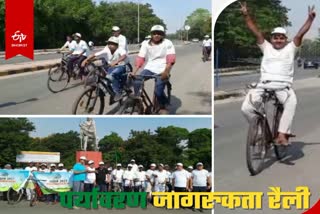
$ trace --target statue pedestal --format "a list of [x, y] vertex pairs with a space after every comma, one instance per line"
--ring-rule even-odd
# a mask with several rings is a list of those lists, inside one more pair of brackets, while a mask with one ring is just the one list
[[94, 166], [95, 168], [99, 167], [99, 162], [102, 161], [102, 153], [98, 151], [77, 151], [76, 154], [76, 162], [79, 162], [79, 158], [82, 156], [85, 156], [87, 160], [87, 161], [92, 160], [94, 161]]

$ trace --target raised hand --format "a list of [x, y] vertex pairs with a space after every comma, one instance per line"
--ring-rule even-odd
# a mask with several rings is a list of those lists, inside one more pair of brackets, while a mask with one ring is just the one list
[[312, 7], [308, 6], [308, 14], [309, 18], [311, 18], [313, 20], [315, 18], [316, 14], [314, 10], [315, 8], [314, 4]]
[[240, 11], [241, 11], [243, 15], [248, 15], [247, 4], [246, 2], [240, 3], [242, 2], [239, 2], [241, 9], [240, 7]]

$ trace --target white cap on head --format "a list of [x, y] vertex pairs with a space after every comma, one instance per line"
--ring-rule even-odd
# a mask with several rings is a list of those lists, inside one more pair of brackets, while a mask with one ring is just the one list
[[193, 169], [193, 167], [192, 166], [188, 166], [188, 169]]
[[209, 35], [205, 35], [205, 38], [209, 38], [210, 36]]
[[150, 163], [150, 167], [156, 167], [156, 164], [152, 163], [151, 165]]
[[132, 164], [128, 164], [128, 167], [132, 167], [133, 165]]
[[121, 29], [117, 26], [113, 26], [112, 29], [112, 31], [119, 31]]
[[119, 44], [119, 38], [113, 36], [109, 38], [107, 42], [108, 43], [112, 43]]
[[109, 166], [108, 171], [112, 171], [112, 167], [110, 167]]
[[119, 162], [117, 165], [117, 167], [121, 166], [120, 167], [122, 166]]
[[156, 31], [166, 32], [165, 31], [165, 30], [163, 26], [159, 25], [155, 25], [151, 28], [151, 32]]
[[99, 165], [104, 165], [104, 162], [101, 161], [100, 163], [99, 161]]
[[130, 162], [135, 162], [134, 158], [133, 160], [132, 158]]
[[85, 156], [81, 156], [80, 159], [81, 160], [86, 160], [86, 157]]
[[183, 164], [181, 163], [177, 163], [176, 166], [183, 166]]
[[203, 166], [203, 163], [199, 162], [198, 161], [197, 166]]
[[91, 160], [87, 163], [89, 164], [93, 164], [94, 162], [95, 161]]
[[278, 27], [274, 28], [271, 34], [282, 34], [286, 36], [287, 36], [287, 32], [286, 29], [285, 29], [281, 27]]
[[89, 46], [93, 46], [95, 44], [91, 41], [89, 41], [88, 44]]
[[56, 167], [56, 165], [54, 164], [50, 164], [50, 167]]
[[165, 166], [161, 163], [161, 164], [158, 165], [162, 167], [163, 167]]
[[75, 33], [74, 36], [81, 38], [81, 34], [79, 33]]
[[143, 165], [139, 165], [138, 168], [143, 168]]
[[46, 164], [45, 163], [41, 163], [40, 166], [46, 166]]
[[64, 167], [64, 164], [63, 163], [59, 163], [58, 166], [59, 167]]

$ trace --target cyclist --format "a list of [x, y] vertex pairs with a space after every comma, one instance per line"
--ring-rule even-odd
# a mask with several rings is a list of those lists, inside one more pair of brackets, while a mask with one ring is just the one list
[[75, 42], [72, 38], [72, 36], [68, 35], [66, 38], [67, 40], [65, 44], [60, 48], [60, 51], [62, 51], [66, 49], [67, 48], [68, 48], [70, 52], [72, 48], [72, 44], [73, 46]]
[[94, 43], [91, 41], [89, 41], [88, 44], [90, 50], [93, 50], [94, 48]]
[[96, 53], [91, 55], [85, 60], [83, 62], [81, 66], [83, 67], [91, 60], [95, 58], [104, 54], [105, 54], [106, 58], [105, 61], [109, 64], [105, 68], [107, 72], [109, 75], [109, 77], [112, 81], [112, 86], [115, 93], [114, 100], [116, 101], [120, 99], [121, 98], [121, 94], [124, 84], [126, 80], [126, 75], [122, 75], [126, 73], [126, 66], [129, 62], [129, 60], [127, 56], [127, 53], [123, 48], [119, 47], [119, 39], [115, 37], [110, 37], [108, 41], [107, 42], [107, 46], [102, 50]]
[[117, 26], [113, 26], [112, 28], [112, 32], [113, 36], [119, 39], [119, 47], [120, 47], [128, 52], [127, 40], [125, 36], [121, 34], [121, 31], [119, 27]]
[[89, 54], [89, 48], [87, 44], [84, 40], [81, 40], [81, 34], [79, 33], [75, 33], [74, 36], [75, 40], [75, 44], [73, 46], [72, 44], [71, 51], [68, 53], [71, 54], [67, 66], [70, 73], [73, 71], [74, 65], [76, 63], [79, 65], [80, 69], [80, 74], [78, 75], [82, 76], [84, 73], [84, 69], [85, 68], [81, 67], [81, 63], [86, 59]]
[[203, 48], [203, 54], [204, 56], [204, 52], [205, 50], [208, 57], [208, 59], [210, 59], [211, 53], [212, 41], [209, 36], [210, 35], [205, 35], [202, 46]]
[[241, 11], [248, 27], [256, 37], [257, 43], [263, 54], [261, 65], [261, 74], [260, 81], [256, 88], [249, 91], [242, 106], [242, 111], [249, 123], [255, 116], [255, 108], [252, 104], [261, 102], [261, 95], [265, 89], [271, 89], [275, 90], [278, 99], [283, 104], [284, 110], [280, 122], [278, 132], [278, 136], [276, 140], [276, 144], [288, 145], [288, 139], [291, 134], [291, 127], [295, 112], [297, 101], [295, 93], [291, 87], [293, 82], [294, 66], [294, 56], [298, 48], [302, 42], [303, 36], [307, 33], [311, 26], [316, 14], [314, 10], [314, 5], [311, 9], [309, 6], [308, 16], [307, 20], [292, 41], [288, 42], [286, 31], [284, 28], [280, 27], [275, 28], [272, 32], [270, 42], [266, 41], [263, 35], [250, 16], [248, 12], [246, 2], [241, 4]]
[[[159, 102], [160, 106], [160, 114], [167, 114], [166, 105], [169, 102], [164, 92], [165, 86], [169, 78], [171, 69], [175, 63], [176, 59], [175, 50], [173, 43], [169, 40], [165, 38], [165, 30], [163, 26], [159, 25], [156, 25], [151, 28], [151, 39], [147, 42], [143, 43], [141, 47], [137, 58], [136, 59], [136, 68], [132, 75], [134, 76], [140, 69], [144, 64], [146, 58], [147, 61], [143, 71], [142, 70], [141, 75], [157, 75], [156, 81], [156, 85], [155, 94]], [[141, 86], [141, 81], [136, 80], [134, 86], [136, 96], [140, 90]]]

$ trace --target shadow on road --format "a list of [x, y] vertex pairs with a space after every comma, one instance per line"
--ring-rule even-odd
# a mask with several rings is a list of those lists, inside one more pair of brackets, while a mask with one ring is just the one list
[[208, 105], [212, 106], [212, 100], [211, 102], [212, 95], [211, 97], [211, 92], [190, 92], [190, 96], [191, 95], [198, 97], [201, 97], [202, 101], [201, 99], [201, 104], [204, 105]]
[[9, 102], [1, 104], [0, 103], [0, 108], [1, 108], [17, 105], [22, 104], [24, 103], [37, 101], [40, 99], [36, 98], [30, 98], [32, 99], [28, 99], [24, 101], [20, 102]]

